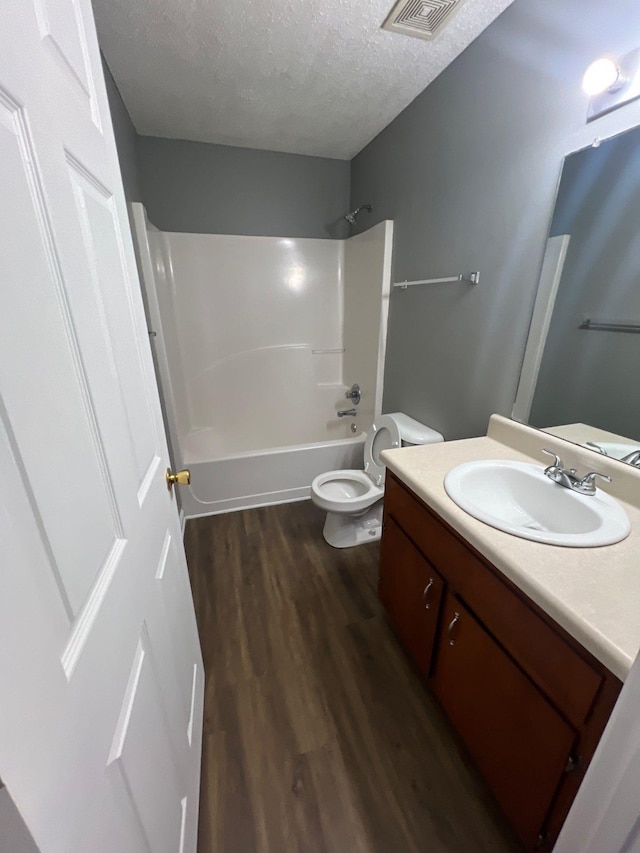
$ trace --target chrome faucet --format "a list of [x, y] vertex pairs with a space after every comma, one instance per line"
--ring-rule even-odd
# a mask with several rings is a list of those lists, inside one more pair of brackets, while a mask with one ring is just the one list
[[[618, 460], [637, 467], [640, 467], [640, 449], [636, 449]], [[584, 444], [596, 450], [602, 455], [609, 456], [604, 448], [594, 442], [588, 441]], [[618, 457], [610, 457], [614, 459]]]
[[595, 471], [590, 472], [582, 477], [578, 477], [576, 469], [572, 468], [567, 470], [559, 456], [553, 452], [545, 448], [543, 452], [554, 457], [554, 463], [550, 466], [544, 469], [544, 474], [551, 480], [559, 485], [585, 495], [595, 495], [596, 491], [595, 480], [597, 476], [610, 483], [612, 479], [608, 476]]
[[339, 410], [336, 415], [340, 418], [345, 417], [355, 417], [358, 413], [355, 407], [347, 410]]
[[361, 390], [359, 385], [356, 383], [351, 386], [350, 390], [345, 393], [345, 398], [351, 400], [355, 405], [359, 404], [361, 397]]
[[604, 448], [595, 442], [589, 441], [585, 441], [585, 445], [595, 450], [602, 455], [608, 456], [608, 455]]

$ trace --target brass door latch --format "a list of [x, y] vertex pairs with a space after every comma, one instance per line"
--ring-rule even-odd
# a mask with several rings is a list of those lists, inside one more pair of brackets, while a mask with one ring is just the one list
[[166, 471], [166, 479], [167, 487], [170, 492], [174, 484], [183, 485], [189, 485], [191, 481], [191, 475], [189, 469], [184, 469], [175, 473], [174, 475], [169, 467]]

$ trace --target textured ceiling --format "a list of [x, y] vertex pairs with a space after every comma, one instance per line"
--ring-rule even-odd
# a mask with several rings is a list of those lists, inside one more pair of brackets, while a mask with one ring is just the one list
[[139, 134], [346, 159], [356, 154], [406, 106], [513, 0], [467, 0], [432, 42], [380, 30], [393, 0], [198, 0], [93, 0], [101, 47]]

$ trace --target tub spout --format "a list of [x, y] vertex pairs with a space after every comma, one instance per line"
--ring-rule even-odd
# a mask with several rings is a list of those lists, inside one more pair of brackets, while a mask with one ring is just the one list
[[353, 408], [346, 410], [339, 410], [336, 415], [340, 418], [345, 417], [355, 417], [357, 414], [357, 410]]

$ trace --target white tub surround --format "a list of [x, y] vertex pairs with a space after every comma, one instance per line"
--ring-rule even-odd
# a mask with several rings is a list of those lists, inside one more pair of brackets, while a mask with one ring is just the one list
[[175, 368], [186, 394], [187, 416], [181, 442], [203, 430], [209, 430], [209, 458], [225, 457], [230, 454], [321, 440], [312, 432], [332, 418], [343, 386], [341, 371], [343, 347], [342, 266], [338, 241], [309, 239], [299, 240], [242, 236], [163, 233], [164, 250], [171, 260], [171, 285], [180, 356]]
[[385, 221], [362, 233], [344, 241], [344, 350], [343, 371], [345, 383], [350, 386], [354, 381], [360, 384], [362, 395], [359, 406], [361, 422], [371, 424], [382, 411], [383, 377], [386, 350], [388, 307], [391, 283], [391, 250], [393, 234], [393, 222]]
[[[387, 466], [411, 489], [585, 648], [622, 680], [626, 678], [640, 646], [640, 572], [637, 565], [640, 548], [640, 471], [616, 460], [594, 455], [592, 451], [494, 414], [491, 419], [486, 437], [386, 451], [381, 455]], [[630, 535], [619, 543], [601, 548], [573, 549], [534, 542], [504, 533], [477, 520], [462, 510], [447, 495], [443, 483], [447, 472], [461, 463], [481, 459], [503, 459], [538, 463], [543, 469], [549, 460], [540, 452], [546, 446], [560, 455], [567, 466], [583, 471], [596, 469], [611, 476], [613, 481], [604, 488], [622, 504], [633, 526]]]
[[[380, 410], [391, 260], [392, 223], [384, 222], [350, 240], [332, 240], [173, 233], [159, 232], [147, 220], [143, 205], [133, 204], [133, 214], [138, 254], [157, 368], [176, 468], [191, 467], [192, 486], [181, 493], [186, 517], [308, 497], [311, 480], [328, 467], [361, 465], [363, 436]], [[363, 396], [355, 417], [338, 418], [337, 411], [354, 406], [344, 393], [354, 383], [359, 383]]]

